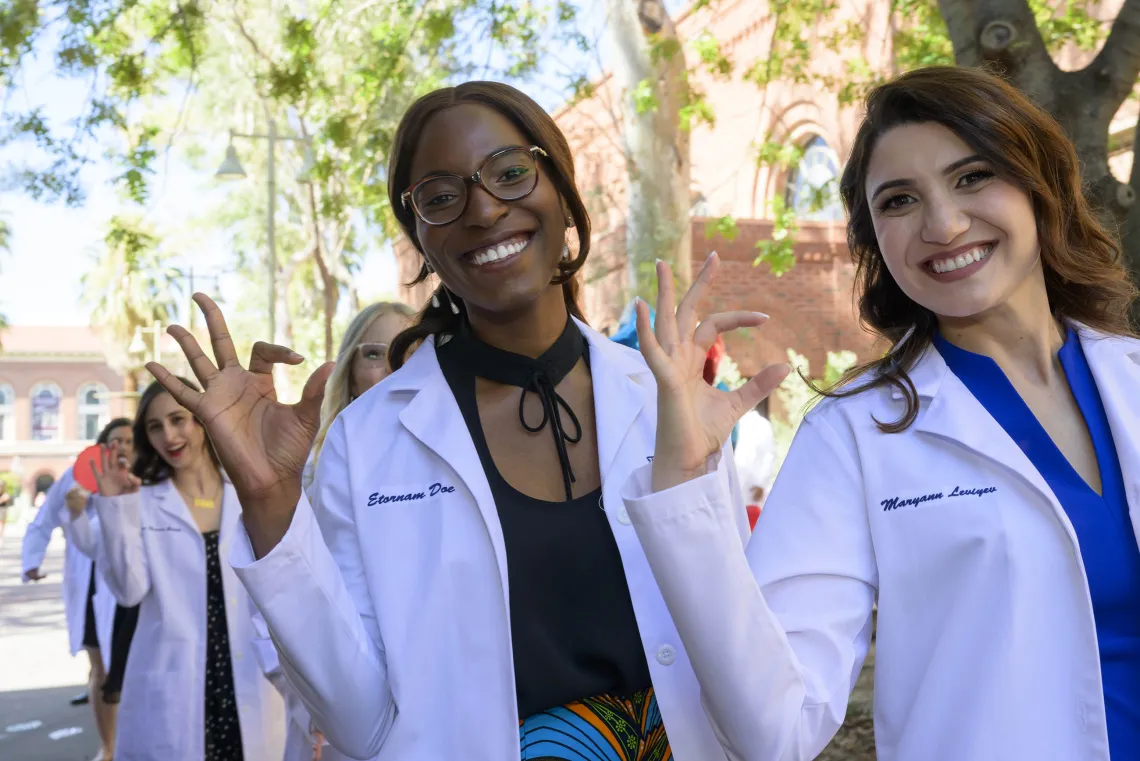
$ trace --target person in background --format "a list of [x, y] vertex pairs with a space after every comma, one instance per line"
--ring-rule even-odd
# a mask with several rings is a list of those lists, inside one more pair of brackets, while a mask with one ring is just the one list
[[0, 544], [4, 543], [3, 542], [7, 519], [8, 511], [13, 501], [13, 496], [8, 489], [8, 483], [4, 480], [0, 478]]
[[[135, 460], [132, 466], [116, 447], [104, 448], [101, 472], [96, 474], [98, 492], [92, 499], [100, 533], [98, 563], [120, 606], [139, 606], [137, 628], [126, 665], [116, 743], [116, 761], [169, 761], [173, 759], [202, 759], [206, 761], [259, 761], [282, 757], [286, 724], [281, 697], [266, 678], [254, 652], [255, 638], [248, 595], [221, 558], [241, 520], [241, 507], [202, 424], [155, 382], [142, 393], [134, 427]], [[88, 521], [85, 513], [74, 522]]]
[[[38, 582], [47, 576], [40, 570], [53, 533], [58, 528], [62, 529], [66, 541], [61, 589], [70, 650], [73, 656], [84, 650], [90, 661], [90, 675], [86, 701], [72, 699], [72, 703], [90, 702], [95, 715], [95, 723], [101, 746], [100, 754], [108, 760], [114, 747], [115, 710], [103, 699], [101, 688], [108, 672], [115, 606], [114, 597], [104, 585], [91, 557], [85, 554], [83, 540], [72, 533], [67, 494], [76, 485], [72, 467], [68, 467], [47, 491], [45, 499], [32, 521], [27, 526], [22, 547], [22, 576], [24, 582]], [[113, 439], [121, 443], [129, 451], [130, 419], [120, 418], [111, 421], [99, 434], [96, 443], [107, 444]]]
[[734, 459], [742, 491], [748, 506], [750, 521], [754, 527], [762, 508], [766, 494], [772, 480], [776, 457], [773, 429], [769, 420], [761, 411], [763, 404], [746, 413], [737, 424], [738, 438], [734, 450]]
[[844, 720], [850, 694], [869, 649], [876, 610], [874, 707], [876, 752], [879, 761], [1115, 760], [1140, 759], [1140, 340], [1128, 318], [1137, 296], [1116, 241], [1084, 197], [1079, 156], [1057, 122], [1006, 81], [976, 68], [935, 67], [913, 71], [872, 90], [841, 181], [861, 316], [891, 351], [850, 371], [803, 419], [748, 545], [728, 526], [743, 497], [699, 429], [694, 400], [701, 381], [675, 358], [693, 343], [692, 318], [672, 332], [671, 309], [658, 308], [656, 341], [646, 319], [639, 320], [643, 350], [659, 384], [659, 445], [654, 462], [631, 478], [622, 495], [701, 682], [703, 701], [730, 758], [751, 761], [810, 761], [825, 748]]
[[[94, 560], [97, 555], [97, 532], [75, 530], [75, 520], [89, 508], [90, 493], [74, 481], [64, 497], [68, 515], [61, 523], [69, 547], [73, 547], [91, 561], [86, 599], [82, 645], [88, 656], [90, 664], [87, 701], [92, 707], [101, 748], [97, 759], [108, 761], [113, 757], [118, 700], [105, 689], [112, 663], [116, 661], [113, 648], [117, 604]], [[107, 424], [96, 439], [96, 444], [115, 447], [121, 456], [130, 461], [133, 457], [133, 438], [132, 421], [128, 418], [116, 418]]]

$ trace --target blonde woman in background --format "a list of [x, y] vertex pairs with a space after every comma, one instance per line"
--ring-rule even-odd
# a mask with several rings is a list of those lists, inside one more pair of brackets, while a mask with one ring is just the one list
[[[315, 469], [326, 434], [336, 417], [353, 401], [389, 375], [391, 371], [387, 359], [389, 345], [396, 336], [410, 325], [416, 313], [410, 306], [396, 302], [377, 302], [363, 309], [351, 322], [345, 332], [336, 357], [336, 366], [326, 384], [321, 413], [321, 425], [303, 475], [303, 486], [307, 493], [312, 491]], [[339, 761], [347, 758], [330, 746], [312, 723], [298, 696], [287, 683], [277, 664], [277, 655], [269, 638], [267, 628], [260, 614], [255, 614], [255, 623], [259, 636], [258, 646], [263, 654], [263, 664], [267, 673], [284, 695], [289, 722], [285, 750], [285, 761]]]
[[391, 371], [388, 361], [388, 352], [391, 341], [410, 324], [416, 313], [411, 307], [399, 302], [377, 302], [363, 309], [350, 323], [342, 340], [336, 359], [336, 365], [326, 384], [321, 410], [321, 424], [303, 475], [303, 484], [306, 492], [310, 491], [317, 462], [328, 431], [336, 417], [353, 401], [389, 375]]

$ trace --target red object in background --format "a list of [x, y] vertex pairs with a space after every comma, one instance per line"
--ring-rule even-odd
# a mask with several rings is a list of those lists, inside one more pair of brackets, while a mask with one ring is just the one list
[[703, 373], [704, 380], [711, 386], [715, 383], [719, 363], [726, 354], [726, 348], [722, 336], [718, 336], [714, 344], [706, 356]]
[[100, 445], [96, 444], [84, 449], [78, 456], [73, 467], [73, 475], [77, 483], [87, 491], [93, 493], [99, 490], [92, 469], [92, 464], [101, 473], [101, 464]]
[[750, 528], [750, 530], [754, 530], [756, 524], [761, 512], [761, 506], [750, 503], [747, 507], [747, 512]]

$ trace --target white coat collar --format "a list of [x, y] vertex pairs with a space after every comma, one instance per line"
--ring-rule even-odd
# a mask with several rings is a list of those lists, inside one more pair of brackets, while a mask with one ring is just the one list
[[[428, 338], [399, 370], [362, 397], [366, 400], [370, 394], [414, 395], [399, 413], [399, 419], [407, 430], [453, 469], [473, 495], [485, 524], [498, 561], [504, 595], [508, 589], [505, 545], [492, 493], [470, 433], [437, 359], [434, 338]], [[614, 342], [575, 319], [589, 346], [597, 431], [600, 473], [604, 485], [626, 435], [653, 396], [645, 390], [654, 388], [652, 375], [638, 353]]]
[[[918, 431], [955, 441], [996, 462], [1013, 469], [1046, 497], [1076, 547], [1076, 536], [1068, 519], [1045, 480], [1020, 448], [958, 378], [953, 374], [939, 352], [930, 345], [908, 374], [922, 403], [913, 427]], [[1140, 446], [1135, 432], [1140, 429], [1140, 413], [1134, 400], [1140, 395], [1140, 340], [1108, 335], [1074, 322], [1081, 345], [1095, 380], [1110, 424], [1126, 484], [1136, 484], [1140, 478]], [[1128, 496], [1134, 527], [1140, 526], [1140, 493], [1131, 487]], [[892, 398], [902, 400], [902, 392], [892, 387]]]
[[[184, 524], [196, 533], [200, 532], [184, 500], [173, 483], [173, 479], [169, 478], [159, 483], [145, 488], [150, 490], [152, 499], [158, 509]], [[230, 536], [241, 513], [241, 507], [232, 484], [223, 476], [222, 516], [219, 528], [219, 542], [223, 541]]]

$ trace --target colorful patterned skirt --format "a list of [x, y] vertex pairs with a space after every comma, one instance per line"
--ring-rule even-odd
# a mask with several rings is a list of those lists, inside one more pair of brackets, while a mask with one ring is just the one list
[[602, 696], [586, 699], [534, 715], [520, 722], [521, 761], [673, 761], [671, 751], [654, 693], [651, 688], [628, 698]]

